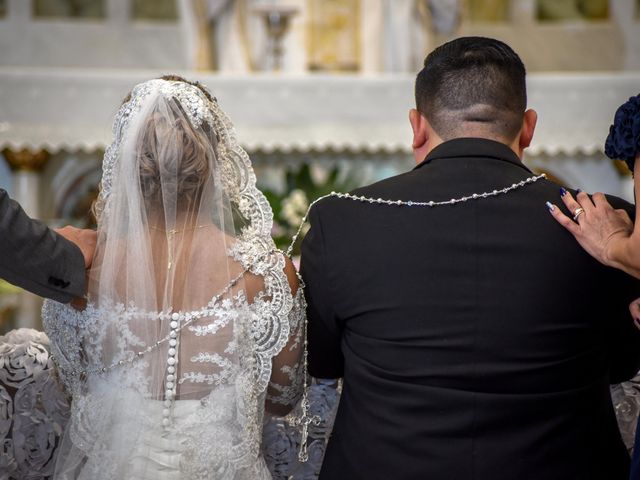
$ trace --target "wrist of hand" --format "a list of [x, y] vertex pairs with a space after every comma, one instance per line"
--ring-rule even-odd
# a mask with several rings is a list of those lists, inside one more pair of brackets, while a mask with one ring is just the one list
[[626, 271], [631, 262], [629, 246], [631, 242], [631, 237], [627, 232], [621, 231], [611, 235], [603, 251], [603, 263], [608, 266], [624, 270]]

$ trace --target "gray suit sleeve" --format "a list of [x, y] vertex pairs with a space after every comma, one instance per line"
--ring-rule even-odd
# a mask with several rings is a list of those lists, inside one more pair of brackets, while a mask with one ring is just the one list
[[0, 189], [0, 278], [43, 297], [66, 303], [75, 297], [85, 295], [85, 267], [82, 253], [77, 246], [51, 230], [44, 224], [27, 216], [19, 204], [12, 200], [4, 190]]

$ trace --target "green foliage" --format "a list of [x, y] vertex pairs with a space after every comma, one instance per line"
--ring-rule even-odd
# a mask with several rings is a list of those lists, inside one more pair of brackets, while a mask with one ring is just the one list
[[[325, 180], [321, 182], [315, 181], [309, 164], [304, 164], [297, 169], [289, 169], [285, 175], [285, 188], [282, 193], [266, 189], [262, 190], [274, 211], [274, 224], [272, 235], [278, 248], [286, 250], [299, 227], [310, 203], [317, 199], [334, 191], [341, 192], [347, 192], [357, 187], [358, 183], [352, 174], [342, 175], [339, 167], [337, 166], [328, 171]], [[293, 255], [299, 255], [301, 241], [308, 228], [306, 224], [293, 250]]]
[[0, 295], [4, 295], [15, 294], [19, 293], [21, 290], [17, 287], [3, 280], [0, 280]]

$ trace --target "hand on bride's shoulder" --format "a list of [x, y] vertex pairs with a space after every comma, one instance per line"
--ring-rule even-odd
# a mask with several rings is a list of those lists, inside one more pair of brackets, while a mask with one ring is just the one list
[[66, 226], [55, 230], [60, 235], [77, 246], [82, 253], [85, 264], [85, 268], [90, 268], [93, 258], [97, 241], [97, 231], [86, 229], [81, 229], [71, 226]]
[[87, 299], [84, 297], [77, 297], [73, 299], [72, 299], [69, 305], [73, 308], [78, 311], [83, 311], [86, 309], [87, 305]]

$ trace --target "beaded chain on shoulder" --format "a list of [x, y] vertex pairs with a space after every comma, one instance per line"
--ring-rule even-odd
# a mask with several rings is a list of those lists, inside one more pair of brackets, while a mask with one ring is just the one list
[[291, 256], [292, 251], [304, 226], [307, 221], [310, 210], [315, 204], [326, 198], [333, 197], [341, 198], [364, 203], [404, 207], [433, 207], [454, 205], [472, 200], [476, 200], [499, 196], [536, 182], [541, 179], [546, 178], [545, 173], [537, 176], [533, 176], [504, 188], [481, 193], [476, 193], [466, 196], [443, 201], [415, 201], [393, 200], [353, 195], [349, 193], [340, 193], [334, 191], [315, 200], [310, 204], [302, 220], [300, 225], [287, 250], [287, 256]]

